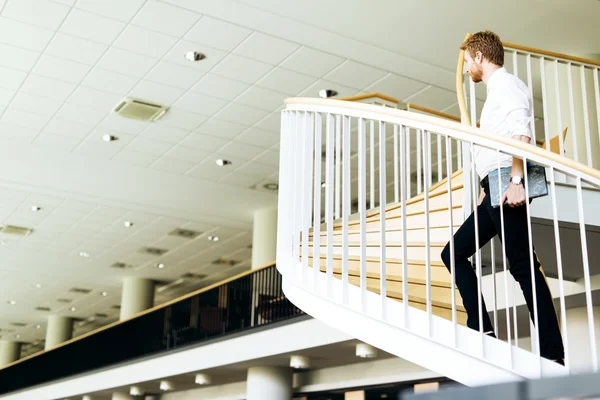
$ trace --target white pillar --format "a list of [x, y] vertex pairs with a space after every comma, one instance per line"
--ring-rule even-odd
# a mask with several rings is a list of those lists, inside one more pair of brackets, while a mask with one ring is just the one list
[[20, 358], [21, 348], [21, 343], [12, 341], [4, 340], [0, 340], [0, 367], [4, 366], [16, 361]]
[[252, 367], [248, 369], [247, 382], [247, 400], [288, 400], [292, 399], [293, 389], [293, 369], [286, 367]]
[[[591, 372], [592, 368], [591, 359], [591, 355], [590, 338], [587, 311], [587, 307], [581, 307], [566, 310], [567, 318], [569, 363], [571, 368], [574, 372]], [[600, 306], [593, 307], [594, 320], [594, 324], [596, 336], [596, 350], [598, 359], [600, 360]]]
[[263, 209], [255, 211], [253, 222], [252, 260], [252, 269], [254, 269], [275, 261], [276, 257], [277, 235], [277, 209], [271, 208], [269, 209]]
[[72, 338], [73, 324], [72, 318], [61, 316], [49, 316], [48, 321], [46, 333], [45, 350], [47, 350]]
[[123, 320], [154, 306], [155, 283], [151, 280], [133, 277], [128, 277], [123, 280], [122, 298], [121, 302], [120, 319]]

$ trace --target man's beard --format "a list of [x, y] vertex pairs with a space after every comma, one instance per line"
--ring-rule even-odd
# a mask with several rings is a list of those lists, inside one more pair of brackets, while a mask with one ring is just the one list
[[475, 64], [471, 70], [469, 74], [471, 78], [474, 83], [478, 83], [482, 81], [483, 79], [483, 71], [482, 67], [476, 64]]

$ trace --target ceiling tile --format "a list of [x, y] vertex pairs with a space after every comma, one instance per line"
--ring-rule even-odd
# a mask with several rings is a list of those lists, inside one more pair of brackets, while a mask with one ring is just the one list
[[401, 76], [393, 74], [389, 74], [388, 76], [374, 84], [367, 87], [364, 91], [372, 92], [376, 92], [397, 98], [401, 101], [411, 95], [426, 87], [426, 84]]
[[236, 136], [249, 127], [235, 123], [221, 120], [215, 118], [211, 118], [199, 127], [194, 133], [207, 134], [212, 136], [219, 137], [224, 139], [228, 139], [232, 138]]
[[267, 73], [273, 68], [271, 65], [239, 56], [234, 54], [230, 54], [217, 65], [212, 71], [216, 74], [225, 77], [238, 80], [246, 83], [253, 84]]
[[87, 140], [82, 143], [75, 149], [75, 153], [91, 157], [102, 159], [110, 159], [120, 152], [121, 148], [113, 146], [111, 144], [104, 142], [100, 140]]
[[186, 177], [187, 176], [198, 178], [215, 182], [227, 175], [231, 170], [225, 167], [220, 167], [216, 165], [214, 159], [209, 159], [211, 160], [206, 160], [192, 169], [186, 173]]
[[325, 79], [330, 81], [359, 89], [366, 87], [386, 75], [385, 71], [352, 61], [348, 61], [343, 64], [326, 75]]
[[144, 76], [147, 72], [151, 70], [158, 60], [155, 58], [112, 47], [111, 47], [102, 57], [97, 64], [97, 67], [115, 72], [140, 78]]
[[230, 159], [247, 161], [252, 159], [264, 152], [265, 150], [264, 148], [240, 142], [232, 141], [220, 148], [218, 152], [223, 155], [225, 159]]
[[255, 85], [289, 94], [290, 95], [295, 95], [317, 81], [317, 78], [312, 77], [282, 68], [276, 67], [256, 83]]
[[[0, 87], [0, 106], [8, 106], [14, 96], [16, 92], [16, 90], [12, 90], [3, 88]], [[0, 109], [0, 114], [4, 109], [3, 107], [1, 111]]]
[[47, 29], [41, 28], [21, 22], [6, 18], [0, 16], [0, 41], [7, 44], [26, 49], [41, 52], [48, 44], [53, 34], [53, 31]]
[[18, 109], [52, 117], [59, 109], [63, 103], [63, 101], [36, 95], [29, 94], [24, 92], [18, 92], [11, 103], [11, 107]]
[[440, 110], [450, 106], [454, 104], [457, 100], [456, 93], [448, 90], [442, 89], [435, 87], [431, 86], [415, 96], [410, 98], [410, 102], [421, 106], [430, 108], [436, 110]]
[[118, 154], [113, 159], [129, 164], [141, 167], [147, 167], [157, 159], [156, 155], [140, 152], [129, 148], [125, 148]]
[[280, 151], [270, 150], [257, 157], [254, 161], [261, 163], [270, 165], [276, 167], [280, 166], [279, 165], [279, 159], [280, 155], [279, 152]]
[[[210, 70], [229, 54], [225, 51], [213, 48], [202, 44], [185, 40], [181, 40], [175, 44], [164, 58], [164, 61], [186, 67], [205, 72]], [[190, 51], [201, 51], [207, 58], [197, 62], [193, 62], [189, 61], [185, 58], [185, 54]]]
[[91, 133], [94, 127], [93, 125], [86, 124], [82, 124], [77, 122], [66, 120], [59, 118], [53, 118], [44, 129], [44, 132], [52, 134], [55, 134], [67, 137], [77, 138], [79, 141], [86, 137], [90, 133]]
[[100, 58], [107, 48], [106, 45], [63, 33], [57, 32], [45, 51], [45, 53], [90, 65], [94, 65]]
[[249, 87], [247, 84], [237, 81], [225, 78], [212, 74], [206, 74], [191, 90], [191, 91], [210, 95], [211, 96], [228, 100], [232, 100]]
[[126, 118], [122, 117], [114, 113], [109, 113], [106, 117], [99, 125], [99, 127], [129, 134], [138, 134], [148, 127], [151, 123], [134, 119]]
[[264, 164], [254, 161], [249, 161], [243, 164], [242, 164], [235, 169], [236, 173], [239, 171], [244, 173], [244, 174], [256, 177], [260, 177], [264, 178], [278, 171], [278, 168], [272, 165]]
[[301, 47], [297, 44], [258, 32], [255, 32], [242, 43], [233, 51], [237, 54], [271, 64], [276, 65], [280, 63]]
[[211, 116], [223, 108], [228, 102], [224, 100], [201, 94], [187, 93], [178, 100], [174, 105], [174, 107], [188, 111], [208, 116]]
[[337, 98], [350, 96], [355, 95], [358, 91], [356, 88], [350, 87], [329, 81], [325, 80], [319, 80], [298, 94], [298, 96], [314, 97], [318, 97], [318, 92], [323, 89], [332, 89], [338, 92]]
[[201, 15], [174, 6], [156, 1], [148, 1], [137, 14], [131, 22], [132, 24], [144, 27], [148, 29], [153, 30], [170, 35], [180, 37], [184, 35], [199, 19]]
[[18, 110], [8, 107], [10, 108], [6, 109], [0, 121], [24, 127], [29, 128], [40, 130], [45, 126], [49, 119], [49, 117]]
[[184, 90], [177, 88], [156, 83], [144, 80], [141, 80], [129, 94], [129, 96], [165, 106], [169, 106], [184, 94]]
[[253, 86], [236, 99], [234, 102], [247, 105], [268, 111], [272, 111], [283, 105], [284, 105], [284, 100], [289, 97], [288, 95], [255, 86]]
[[185, 138], [180, 144], [184, 146], [209, 152], [213, 152], [217, 150], [229, 142], [229, 141], [221, 138], [209, 135], [203, 134], [192, 134]]
[[44, 54], [43, 54], [31, 72], [37, 75], [72, 83], [80, 83], [81, 81], [91, 69], [89, 65], [76, 62]]
[[192, 168], [197, 164], [195, 163], [186, 161], [174, 158], [168, 157], [163, 157], [160, 159], [151, 166], [152, 169], [178, 174], [183, 174]]
[[69, 7], [48, 1], [28, 0], [8, 0], [1, 14], [10, 18], [49, 29], [54, 30], [58, 29], [61, 23], [69, 11]]
[[189, 134], [189, 131], [164, 125], [165, 124], [151, 124], [139, 135], [145, 138], [163, 141], [176, 144], [178, 143]]
[[280, 137], [279, 133], [276, 133], [259, 129], [253, 127], [235, 137], [234, 141], [251, 144], [262, 147], [266, 149], [271, 147], [275, 144], [280, 141]]
[[125, 26], [125, 24], [110, 18], [84, 11], [73, 9], [70, 13], [61, 26], [60, 31], [61, 32], [93, 41], [98, 43], [111, 44], [119, 35]]
[[188, 111], [180, 110], [175, 108], [171, 108], [157, 123], [161, 125], [163, 124], [187, 130], [191, 131], [195, 129], [205, 121], [206, 121], [207, 117], [201, 115], [196, 113], [186, 112]]
[[102, 121], [109, 113], [74, 102], [72, 97], [71, 100], [63, 105], [56, 115], [58, 117], [81, 123], [96, 125]]
[[281, 66], [291, 70], [316, 77], [321, 77], [331, 71], [342, 63], [344, 59], [333, 55], [316, 50], [307, 47], [303, 47], [282, 63]]
[[82, 86], [88, 87], [123, 96], [127, 94], [135, 85], [138, 81], [137, 78], [98, 68], [93, 68], [82, 83]]
[[275, 133], [279, 134], [281, 127], [281, 116], [280, 112], [273, 112], [256, 124], [256, 127], [264, 130], [271, 131]]
[[12, 68], [0, 67], [0, 87], [16, 90], [19, 88], [24, 81], [27, 75], [25, 72], [13, 69]]
[[82, 105], [103, 111], [107, 113], [111, 111], [122, 100], [122, 96], [86, 87], [78, 87], [73, 93], [69, 100], [69, 102]]
[[71, 83], [63, 82], [48, 78], [30, 74], [22, 85], [21, 90], [25, 92], [32, 93], [61, 100], [66, 100], [74, 90], [76, 86]]
[[237, 173], [237, 172], [228, 175], [219, 180], [219, 183], [245, 188], [249, 188], [253, 185], [257, 183], [260, 179], [255, 176], [251, 175], [247, 175], [243, 173]]
[[34, 141], [35, 145], [53, 149], [57, 150], [70, 151], [74, 149], [77, 145], [79, 143], [79, 139], [71, 137], [64, 136], [47, 133], [43, 133]]
[[129, 149], [140, 152], [153, 155], [160, 156], [169, 151], [174, 145], [171, 143], [148, 139], [140, 137], [135, 138], [127, 147]]
[[[85, 142], [98, 143], [102, 143], [103, 146], [114, 148], [123, 148], [127, 146], [130, 142], [136, 138], [136, 136], [132, 134], [128, 134], [121, 132], [112, 130], [105, 128], [99, 127], [94, 129], [90, 135], [85, 139]], [[110, 135], [115, 136], [119, 139], [117, 141], [109, 142], [102, 141], [102, 137], [107, 134]]]
[[29, 142], [39, 133], [39, 129], [33, 129], [16, 125], [3, 122], [0, 122], [0, 138], [9, 139], [13, 140], [13, 139], [25, 141]]
[[205, 75], [204, 71], [202, 71], [192, 68], [183, 67], [169, 62], [161, 61], [145, 76], [145, 79], [151, 81], [183, 89], [189, 89]]
[[230, 104], [220, 111], [219, 113], [215, 114], [215, 117], [222, 120], [240, 123], [240, 122], [247, 125], [251, 125], [255, 123], [268, 114], [266, 111], [242, 105], [234, 103], [230, 103]]
[[10, 68], [26, 71], [30, 71], [38, 59], [39, 53], [0, 43], [0, 53], [3, 57], [0, 57], [0, 65]]
[[203, 16], [196, 24], [185, 36], [186, 39], [211, 46], [220, 49], [230, 51], [240, 44], [243, 40], [249, 36], [252, 31], [246, 28], [209, 17]]
[[114, 46], [134, 52], [147, 55], [153, 57], [161, 58], [167, 53], [177, 41], [177, 38], [131, 25], [126, 28], [114, 43]]
[[128, 0], [124, 2], [121, 0], [104, 0], [100, 1], [94, 0], [78, 0], [75, 7], [81, 9], [97, 14], [127, 22], [131, 20], [141, 7], [145, 0]]
[[165, 156], [175, 159], [185, 161], [196, 164], [202, 161], [212, 153], [210, 151], [206, 151], [195, 149], [188, 147], [179, 145], [172, 148]]

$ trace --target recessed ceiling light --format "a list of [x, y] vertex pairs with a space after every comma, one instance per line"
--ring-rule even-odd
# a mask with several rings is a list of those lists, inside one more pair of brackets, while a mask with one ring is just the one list
[[8, 304], [13, 305], [17, 304], [16, 303], [16, 301], [12, 300], [8, 301]]
[[323, 89], [318, 92], [319, 97], [324, 98], [328, 98], [333, 97], [338, 95], [338, 92], [334, 90], [330, 89]]
[[89, 253], [85, 252], [80, 252], [79, 255], [84, 258], [88, 258], [90, 256]]
[[124, 224], [125, 227], [131, 227], [135, 224], [133, 222], [129, 221], [125, 221]]
[[32, 211], [37, 212], [42, 210], [42, 208], [38, 206], [34, 205], [32, 205], [31, 208]]
[[208, 236], [208, 240], [211, 241], [216, 242], [220, 240], [221, 239], [217, 236]]
[[102, 136], [102, 140], [106, 142], [110, 142], [118, 140], [119, 138], [115, 136], [108, 134], [106, 134]]
[[109, 295], [108, 294], [106, 291], [102, 291], [104, 292], [101, 292], [101, 296], [105, 297]]
[[165, 265], [164, 263], [159, 263], [155, 266], [157, 266], [157, 268], [162, 269], [166, 266]]
[[217, 161], [216, 159], [216, 164], [221, 167], [222, 166], [231, 165], [232, 163], [231, 161], [223, 159], [218, 159]]
[[192, 62], [195, 62], [203, 60], [206, 58], [206, 55], [200, 52], [192, 51], [190, 51], [185, 54], [185, 59]]
[[36, 329], [41, 329], [41, 325], [36, 325]]
[[43, 286], [41, 284], [37, 283], [36, 285], [35, 283], [35, 288], [39, 289]]
[[76, 311], [76, 307], [71, 307], [70, 310], [72, 312]]
[[15, 335], [16, 340], [17, 339], [21, 339], [19, 338], [21, 337], [20, 334], [19, 334]]

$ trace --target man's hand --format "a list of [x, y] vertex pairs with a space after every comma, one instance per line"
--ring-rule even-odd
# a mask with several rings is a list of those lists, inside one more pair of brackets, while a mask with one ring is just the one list
[[485, 196], [485, 192], [482, 188], [478, 201], [478, 205], [481, 205], [486, 195]]
[[508, 189], [504, 194], [501, 202], [503, 205], [506, 201], [510, 207], [516, 207], [524, 205], [526, 201], [526, 197], [525, 190], [523, 184], [515, 185], [511, 183]]

